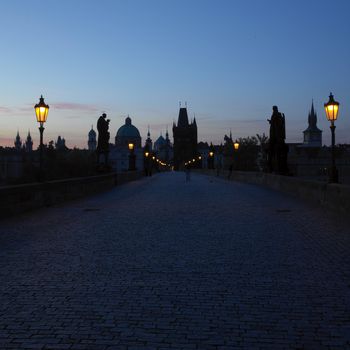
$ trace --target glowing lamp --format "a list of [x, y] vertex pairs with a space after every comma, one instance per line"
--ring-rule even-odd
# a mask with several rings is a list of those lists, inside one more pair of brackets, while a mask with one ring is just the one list
[[210, 157], [213, 157], [214, 153], [215, 152], [210, 151], [209, 154]]
[[149, 156], [149, 152], [145, 152], [145, 156], [148, 157]]
[[237, 142], [235, 142], [234, 145], [234, 149], [237, 150], [239, 149], [240, 144]]
[[327, 120], [333, 123], [337, 119], [339, 107], [339, 103], [338, 102], [334, 100], [334, 97], [332, 93], [330, 93], [329, 100], [328, 102], [324, 104], [325, 111], [326, 113]]
[[130, 143], [129, 142], [128, 147], [130, 151], [134, 149], [134, 144], [132, 143]]
[[37, 122], [41, 123], [45, 123], [47, 119], [49, 109], [49, 105], [45, 104], [43, 96], [41, 95], [39, 102], [39, 103], [34, 106], [37, 120]]

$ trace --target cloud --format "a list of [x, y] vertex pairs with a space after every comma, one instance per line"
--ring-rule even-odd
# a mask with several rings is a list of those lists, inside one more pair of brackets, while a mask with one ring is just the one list
[[68, 102], [59, 102], [57, 103], [53, 103], [49, 106], [51, 107], [60, 110], [76, 110], [90, 112], [95, 112], [100, 110], [97, 106], [89, 104], [83, 104]]
[[3, 114], [7, 113], [5, 114], [12, 113], [12, 110], [10, 108], [6, 107], [0, 106], [0, 113], [5, 113]]

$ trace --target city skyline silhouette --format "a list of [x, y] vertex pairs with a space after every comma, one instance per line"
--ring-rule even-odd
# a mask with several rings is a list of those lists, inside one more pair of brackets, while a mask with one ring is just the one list
[[219, 144], [231, 128], [234, 139], [268, 132], [266, 120], [275, 104], [286, 114], [287, 142], [301, 142], [312, 100], [318, 115], [318, 127], [323, 130], [323, 142], [330, 145], [329, 124], [325, 117], [323, 106], [331, 91], [340, 103], [340, 111], [337, 123], [337, 143], [349, 143], [350, 122], [348, 118], [350, 102], [350, 95], [348, 87], [350, 50], [345, 43], [350, 33], [347, 17], [350, 7], [346, 1], [335, 1], [333, 5], [337, 16], [328, 16], [329, 4], [324, 1], [281, 3], [275, 1], [247, 3], [223, 1], [218, 4], [212, 1], [166, 3], [159, 1], [124, 3], [111, 1], [93, 2], [78, 1], [74, 2], [13, 1], [2, 5], [1, 36], [5, 49], [2, 58], [3, 70], [0, 91], [0, 145], [12, 146], [18, 129], [23, 139], [30, 129], [35, 146], [39, 137], [33, 107], [42, 93], [51, 108], [45, 131], [45, 142], [63, 135], [69, 147], [86, 147], [86, 135], [101, 113], [105, 111], [111, 120], [110, 133], [115, 133], [129, 113], [145, 141], [148, 124], [154, 139], [171, 126], [178, 113], [178, 101], [187, 102], [190, 119], [196, 116], [198, 124], [198, 140]]

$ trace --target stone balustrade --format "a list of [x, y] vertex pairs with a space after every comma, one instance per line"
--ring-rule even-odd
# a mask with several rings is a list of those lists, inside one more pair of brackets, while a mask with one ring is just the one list
[[133, 171], [135, 172], [112, 173], [101, 175], [52, 181], [0, 187], [0, 218], [4, 218], [32, 210], [50, 206], [96, 193], [108, 190], [117, 185], [136, 180], [142, 177], [142, 172]]
[[[280, 191], [294, 195], [302, 199], [316, 203], [328, 209], [346, 214], [350, 213], [350, 186], [341, 184], [337, 184], [301, 179], [297, 177], [283, 176], [268, 173], [256, 172], [233, 171], [229, 179], [247, 183], [261, 185]], [[217, 174], [216, 170], [206, 169], [202, 169], [197, 171], [207, 175], [216, 176]], [[219, 173], [219, 177], [228, 179], [229, 172], [222, 170]]]

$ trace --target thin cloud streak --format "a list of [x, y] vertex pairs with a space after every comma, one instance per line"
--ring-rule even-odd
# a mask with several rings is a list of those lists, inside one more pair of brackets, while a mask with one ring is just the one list
[[98, 107], [99, 106], [88, 104], [84, 104], [68, 102], [57, 102], [59, 103], [54, 103], [50, 104], [50, 107], [60, 110], [75, 110], [91, 112], [96, 112], [100, 110]]
[[10, 108], [6, 107], [4, 107], [0, 106], [0, 113], [5, 113], [3, 114], [8, 113], [12, 113], [12, 110]]

